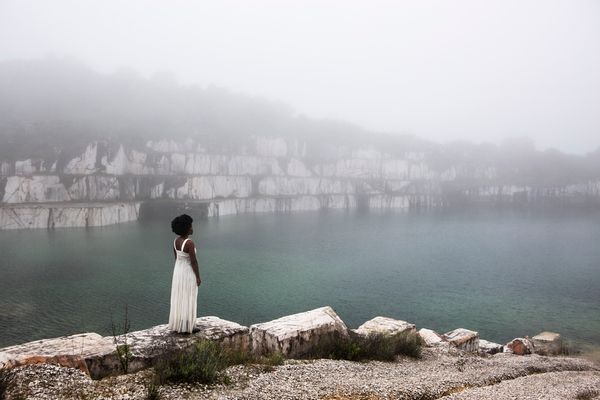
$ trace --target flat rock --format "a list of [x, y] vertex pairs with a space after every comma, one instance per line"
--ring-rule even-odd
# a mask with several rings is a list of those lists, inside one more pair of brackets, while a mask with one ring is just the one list
[[534, 353], [534, 346], [532, 342], [529, 338], [515, 338], [504, 347], [504, 353], [512, 353], [518, 355], [526, 355]]
[[45, 363], [77, 368], [96, 379], [125, 372], [116, 351], [117, 346], [127, 346], [130, 354], [127, 372], [134, 372], [150, 367], [156, 358], [169, 352], [184, 349], [203, 339], [215, 341], [227, 346], [248, 348], [250, 343], [248, 327], [212, 316], [197, 318], [196, 325], [198, 332], [191, 334], [181, 334], [170, 331], [166, 324], [157, 326], [123, 335], [103, 337], [96, 333], [87, 333], [37, 341], [0, 349], [0, 366], [13, 367], [23, 365]]
[[336, 340], [342, 337], [349, 337], [348, 328], [331, 307], [327, 306], [309, 311], [282, 317], [268, 322], [250, 325], [250, 334], [252, 347], [254, 354], [267, 354], [278, 351], [288, 357], [295, 357], [305, 355], [317, 346], [331, 340]]
[[536, 354], [549, 355], [556, 355], [561, 353], [563, 344], [562, 339], [560, 334], [552, 332], [542, 332], [532, 338], [532, 340], [535, 351]]
[[365, 322], [352, 332], [354, 332], [362, 336], [366, 336], [372, 333], [380, 333], [393, 335], [401, 333], [415, 333], [416, 329], [415, 325], [404, 321], [380, 316], [377, 317]]
[[0, 366], [13, 367], [24, 365], [46, 363], [59, 365], [67, 367], [78, 368], [90, 376], [89, 364], [98, 357], [105, 357], [115, 352], [115, 347], [111, 339], [100, 335], [96, 333], [83, 333], [79, 334], [55, 338], [39, 340], [0, 349]]
[[479, 349], [479, 336], [478, 332], [473, 331], [462, 328], [458, 328], [443, 335], [444, 338], [448, 341], [450, 345], [462, 350], [470, 352], [477, 352]]
[[[191, 334], [177, 333], [169, 330], [167, 324], [160, 325], [139, 331], [131, 332], [126, 335], [120, 335], [113, 339], [113, 351], [116, 345], [127, 345], [131, 354], [128, 368], [128, 372], [133, 372], [150, 367], [157, 358], [167, 353], [188, 348], [201, 340], [211, 340], [226, 346], [248, 348], [250, 343], [248, 327], [213, 316], [197, 318], [195, 328], [199, 330]], [[92, 376], [99, 377], [111, 374], [115, 367], [111, 359], [105, 366], [101, 359], [98, 364], [94, 366]]]
[[424, 328], [421, 328], [418, 332], [418, 334], [424, 342], [426, 347], [433, 347], [447, 345], [447, 341], [438, 333], [432, 330]]
[[479, 353], [488, 354], [494, 354], [503, 352], [503, 345], [488, 341], [481, 339], [479, 341]]

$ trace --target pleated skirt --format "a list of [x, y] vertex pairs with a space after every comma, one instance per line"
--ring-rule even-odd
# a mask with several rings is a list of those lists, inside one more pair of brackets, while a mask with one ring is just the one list
[[195, 275], [190, 264], [184, 260], [178, 259], [175, 263], [172, 282], [169, 322], [168, 326], [170, 330], [180, 332], [186, 332], [191, 333], [195, 325], [197, 310], [197, 300], [198, 288]]

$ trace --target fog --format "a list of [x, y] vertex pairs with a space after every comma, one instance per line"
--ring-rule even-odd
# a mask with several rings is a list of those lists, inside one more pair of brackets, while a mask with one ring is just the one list
[[349, 121], [372, 131], [417, 137], [440, 142], [462, 140], [499, 143], [508, 137], [530, 137], [538, 149], [553, 148], [582, 155], [600, 147], [600, 1], [305, 1], [299, 2], [263, 1], [74, 1], [38, 1], [4, 0], [0, 1], [0, 61], [52, 56], [73, 58], [104, 74], [125, 68], [137, 71], [144, 77], [158, 77], [184, 84], [213, 85], [245, 94], [288, 103], [298, 115]]

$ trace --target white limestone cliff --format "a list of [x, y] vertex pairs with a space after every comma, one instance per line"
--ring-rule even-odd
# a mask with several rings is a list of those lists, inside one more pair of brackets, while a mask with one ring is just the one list
[[16, 205], [0, 207], [0, 229], [25, 229], [71, 227], [88, 227], [103, 226], [138, 220], [139, 215], [140, 203], [135, 202], [131, 203], [117, 202], [119, 203], [65, 203], [55, 204], [47, 203], [36, 205]]
[[[68, 160], [49, 157], [13, 160], [0, 160], [0, 208], [18, 204], [22, 212], [29, 206], [36, 222], [22, 226], [48, 227], [41, 222], [41, 204], [80, 202], [120, 202], [164, 200], [206, 202], [208, 216], [266, 212], [288, 212], [334, 208], [409, 209], [443, 207], [449, 203], [445, 190], [450, 187], [455, 200], [484, 204], [558, 201], [569, 204], [591, 203], [600, 204], [600, 180], [562, 185], [534, 187], [525, 185], [496, 183], [498, 172], [493, 166], [471, 167], [465, 165], [449, 166], [439, 170], [432, 168], [424, 152], [409, 152], [395, 156], [373, 148], [334, 147], [325, 145], [317, 151], [298, 139], [253, 136], [250, 140], [226, 148], [209, 145], [190, 139], [180, 141], [166, 140], [149, 141], [139, 149], [122, 144], [94, 141]], [[456, 182], [461, 181], [476, 182], [462, 187]]]

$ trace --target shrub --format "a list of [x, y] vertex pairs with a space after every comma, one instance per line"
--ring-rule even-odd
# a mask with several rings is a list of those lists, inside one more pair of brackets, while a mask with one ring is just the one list
[[263, 365], [264, 364], [270, 366], [281, 365], [283, 364], [285, 360], [285, 356], [281, 352], [277, 351], [270, 354], [266, 357], [265, 357], [261, 360]]
[[234, 365], [259, 364], [270, 366], [282, 365], [286, 358], [279, 350], [271, 353], [266, 356], [256, 356], [245, 347], [237, 347], [233, 348], [229, 347], [225, 351], [226, 362], [228, 366]]
[[217, 382], [221, 376], [221, 372], [228, 366], [228, 362], [226, 353], [219, 344], [208, 340], [202, 340], [195, 344], [191, 349], [178, 351], [166, 355], [157, 361], [154, 367], [159, 384], [170, 383], [204, 383], [208, 384]]
[[256, 356], [246, 347], [227, 347], [224, 352], [228, 365], [242, 365], [254, 363], [258, 362]]
[[416, 358], [421, 357], [421, 350], [422, 342], [418, 335], [414, 333], [402, 333], [393, 335], [380, 333], [371, 333], [366, 336], [353, 335], [347, 338], [338, 338], [324, 342], [308, 355], [309, 358], [323, 358], [340, 359], [352, 361], [365, 361], [369, 360], [392, 361], [399, 355], [404, 355]]

